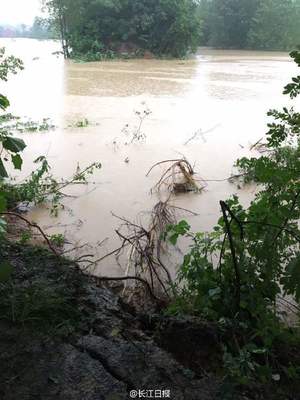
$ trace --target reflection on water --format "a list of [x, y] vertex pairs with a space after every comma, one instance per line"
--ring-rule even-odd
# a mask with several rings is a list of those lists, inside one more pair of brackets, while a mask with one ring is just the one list
[[[221, 51], [200, 49], [197, 57], [190, 60], [136, 60], [81, 64], [64, 60], [50, 54], [59, 49], [59, 43], [21, 39], [16, 40], [0, 39], [0, 45], [6, 45], [10, 51], [24, 59], [26, 69], [9, 81], [4, 90], [12, 100], [12, 112], [36, 118], [51, 117], [59, 128], [53, 133], [24, 135], [28, 146], [25, 153], [26, 160], [22, 176], [27, 175], [32, 167], [31, 160], [42, 154], [47, 156], [56, 176], [70, 176], [79, 162], [82, 167], [94, 161], [102, 161], [103, 167], [92, 179], [96, 184], [70, 190], [80, 196], [65, 201], [68, 211], [61, 213], [59, 219], [51, 218], [45, 208], [32, 210], [31, 217], [52, 232], [66, 232], [67, 237], [78, 244], [87, 242], [95, 246], [104, 239], [109, 238], [97, 252], [101, 255], [117, 246], [114, 233], [119, 223], [110, 212], [132, 219], [146, 214], [157, 201], [157, 196], [150, 194], [150, 190], [160, 176], [159, 168], [147, 179], [145, 175], [151, 165], [159, 161], [186, 156], [203, 179], [219, 180], [229, 176], [236, 158], [249, 154], [250, 145], [262, 137], [266, 129], [266, 110], [288, 103], [288, 99], [281, 95], [283, 86], [295, 72], [296, 68], [286, 53], [233, 51]], [[174, 199], [174, 204], [198, 212], [200, 216], [188, 218], [194, 229], [209, 230], [215, 222], [219, 214], [219, 200], [227, 198], [235, 192], [247, 203], [253, 195], [253, 187], [241, 190], [225, 181], [208, 183], [205, 193], [181, 195]], [[143, 131], [147, 137], [145, 142], [125, 146], [122, 130], [126, 124], [135, 125], [137, 121], [133, 111], [148, 106], [152, 113], [143, 125]], [[99, 272], [114, 274], [121, 273], [115, 262], [106, 260], [105, 265], [100, 266]], [[91, 122], [88, 127], [81, 129], [68, 127], [73, 122], [85, 118]], [[200, 129], [207, 133], [184, 145], [191, 136]], [[187, 217], [183, 212], [178, 218]]]

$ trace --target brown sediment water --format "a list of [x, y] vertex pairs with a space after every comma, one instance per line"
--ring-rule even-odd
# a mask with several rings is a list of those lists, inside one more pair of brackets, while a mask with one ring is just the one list
[[[158, 195], [149, 193], [163, 172], [163, 168], [156, 168], [148, 178], [145, 174], [154, 163], [164, 160], [186, 157], [202, 179], [207, 180], [206, 189], [200, 194], [191, 193], [176, 195], [171, 202], [176, 205], [197, 212], [199, 216], [190, 216], [183, 211], [178, 213], [178, 219], [188, 219], [193, 229], [208, 231], [215, 224], [220, 214], [219, 202], [236, 193], [246, 205], [253, 197], [255, 188], [251, 186], [241, 189], [225, 180], [233, 171], [233, 164], [237, 158], [251, 154], [250, 147], [265, 134], [267, 121], [266, 112], [271, 108], [277, 108], [289, 103], [289, 99], [282, 95], [282, 88], [297, 71], [286, 52], [228, 51], [201, 49], [194, 58], [187, 60], [138, 60], [79, 63], [64, 60], [50, 53], [59, 50], [59, 42], [41, 41], [25, 39], [0, 39], [0, 46], [5, 45], [9, 51], [25, 60], [25, 70], [4, 85], [3, 90], [11, 99], [11, 112], [37, 119], [49, 116], [57, 126], [57, 130], [44, 133], [23, 134], [27, 144], [24, 156], [24, 169], [17, 179], [27, 176], [33, 168], [32, 160], [41, 155], [46, 155], [56, 177], [69, 177], [75, 171], [78, 162], [82, 168], [95, 161], [102, 163], [102, 169], [90, 178], [91, 184], [69, 188], [68, 193], [78, 197], [64, 199], [66, 210], [61, 212], [58, 218], [51, 217], [46, 207], [36, 207], [30, 213], [30, 218], [39, 223], [48, 233], [63, 233], [74, 245], [90, 244], [84, 251], [100, 257], [120, 245], [115, 232], [120, 223], [111, 213], [133, 220], [144, 220], [158, 200]], [[151, 110], [151, 114], [143, 120], [142, 129], [146, 139], [125, 145], [139, 120], [134, 111]], [[113, 258], [106, 260], [97, 267], [97, 273], [115, 275], [123, 273]], [[90, 122], [86, 128], [73, 127], [76, 122], [86, 118]]]

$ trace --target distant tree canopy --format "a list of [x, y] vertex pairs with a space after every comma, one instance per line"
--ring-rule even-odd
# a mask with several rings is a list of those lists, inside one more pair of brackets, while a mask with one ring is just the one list
[[55, 37], [55, 35], [50, 25], [48, 20], [43, 18], [37, 17], [34, 20], [33, 25], [30, 27], [29, 32], [29, 36], [33, 38], [42, 39], [56, 38]]
[[203, 22], [203, 37], [202, 44], [220, 48], [237, 48], [241, 49], [245, 48], [279, 50], [289, 50], [300, 44], [300, 0], [201, 0], [199, 5], [201, 18]]
[[178, 57], [184, 57], [187, 53], [196, 51], [200, 40], [200, 19], [198, 13], [198, 1], [194, 0], [47, 0], [43, 1], [50, 12], [53, 23], [61, 33], [65, 52], [71, 51], [74, 56], [83, 54], [100, 55], [127, 45], [140, 50], [147, 50], [158, 56], [163, 55]]
[[41, 39], [52, 39], [56, 37], [54, 32], [47, 19], [39, 17], [36, 17], [31, 27], [24, 24], [17, 26], [0, 26], [0, 37], [30, 38]]
[[265, 0], [260, 2], [259, 7], [258, 7], [249, 32], [248, 33], [248, 45], [251, 47], [255, 47], [261, 49], [291, 49], [300, 44], [300, 0]]

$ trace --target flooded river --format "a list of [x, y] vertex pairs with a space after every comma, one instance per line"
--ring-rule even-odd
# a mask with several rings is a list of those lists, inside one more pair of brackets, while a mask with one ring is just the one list
[[[22, 176], [26, 176], [32, 168], [32, 160], [41, 155], [46, 155], [56, 177], [70, 177], [79, 163], [82, 168], [95, 161], [102, 163], [102, 169], [91, 178], [94, 184], [72, 188], [67, 193], [79, 195], [64, 201], [66, 208], [57, 218], [51, 217], [46, 207], [33, 209], [29, 216], [51, 233], [63, 232], [70, 241], [77, 246], [88, 242], [92, 247], [88, 251], [100, 256], [120, 245], [114, 232], [120, 223], [111, 213], [133, 220], [143, 220], [158, 200], [158, 194], [150, 194], [150, 190], [162, 174], [164, 168], [158, 168], [147, 178], [146, 173], [153, 164], [163, 160], [186, 157], [207, 185], [202, 193], [182, 194], [172, 199], [173, 204], [197, 212], [198, 216], [189, 216], [183, 211], [177, 214], [178, 219], [187, 218], [195, 230], [210, 230], [220, 215], [219, 200], [224, 200], [236, 192], [246, 204], [253, 196], [253, 187], [240, 189], [224, 180], [232, 174], [234, 161], [239, 157], [249, 154], [250, 146], [261, 138], [266, 130], [266, 113], [269, 108], [276, 108], [288, 103], [288, 98], [282, 95], [282, 89], [297, 70], [286, 53], [273, 52], [223, 51], [201, 49], [195, 58], [188, 60], [137, 60], [90, 63], [76, 63], [51, 54], [59, 49], [59, 43], [22, 39], [0, 39], [0, 46], [5, 45], [10, 52], [24, 59], [25, 70], [10, 80], [5, 86], [4, 91], [11, 99], [11, 112], [37, 119], [49, 116], [57, 127], [54, 131], [22, 135], [28, 146], [24, 155], [25, 161]], [[135, 111], [143, 111], [147, 109], [152, 112], [144, 121], [141, 129], [146, 139], [127, 145], [128, 138], [139, 122]], [[113, 259], [107, 260], [98, 266], [98, 273], [114, 275], [123, 273]], [[88, 119], [88, 126], [81, 128], [75, 127], [76, 122]], [[97, 245], [105, 239], [102, 247]]]

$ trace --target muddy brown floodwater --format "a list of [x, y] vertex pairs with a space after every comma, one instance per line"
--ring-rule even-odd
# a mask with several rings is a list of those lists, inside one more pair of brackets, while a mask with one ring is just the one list
[[[157, 168], [147, 179], [145, 174], [154, 163], [164, 160], [185, 157], [193, 164], [201, 178], [208, 180], [206, 189], [200, 194], [191, 193], [179, 195], [172, 200], [173, 204], [197, 212], [199, 216], [190, 216], [183, 212], [177, 214], [178, 219], [187, 218], [195, 230], [210, 230], [220, 216], [219, 201], [226, 199], [233, 194], [238, 194], [245, 204], [252, 199], [255, 188], [251, 187], [239, 189], [234, 185], [222, 180], [231, 175], [235, 159], [250, 153], [250, 146], [263, 136], [266, 130], [267, 110], [289, 103], [288, 98], [282, 95], [282, 88], [296, 72], [296, 68], [286, 53], [272, 52], [199, 50], [198, 55], [191, 60], [139, 60], [80, 63], [65, 61], [52, 53], [60, 49], [57, 42], [22, 39], [0, 39], [0, 46], [5, 45], [10, 52], [23, 58], [25, 62], [25, 70], [10, 80], [4, 87], [12, 102], [11, 112], [35, 118], [50, 117], [58, 127], [55, 131], [22, 135], [28, 145], [24, 155], [25, 160], [23, 172], [17, 179], [21, 179], [31, 171], [33, 159], [40, 155], [46, 155], [52, 167], [53, 174], [58, 177], [68, 177], [75, 171], [78, 162], [82, 168], [95, 161], [102, 163], [103, 167], [91, 179], [92, 185], [69, 188], [68, 194], [77, 194], [78, 198], [69, 198], [64, 201], [66, 208], [57, 218], [51, 217], [46, 207], [35, 208], [30, 213], [30, 217], [46, 229], [48, 233], [64, 233], [70, 242], [77, 245], [89, 243], [90, 247], [84, 252], [93, 253], [98, 257], [120, 245], [114, 230], [119, 226], [119, 222], [111, 213], [133, 220], [146, 218], [159, 197], [149, 191], [159, 178], [164, 169]], [[134, 111], [142, 111], [147, 108], [152, 111], [141, 126], [146, 140], [126, 145], [129, 139], [123, 128], [128, 124], [127, 131], [131, 132], [139, 121]], [[97, 267], [97, 273], [114, 275], [124, 273], [112, 257]], [[74, 123], [86, 118], [90, 124], [84, 128], [74, 128]], [[193, 140], [185, 144], [196, 132], [202, 132]], [[102, 247], [97, 245], [107, 238]]]

